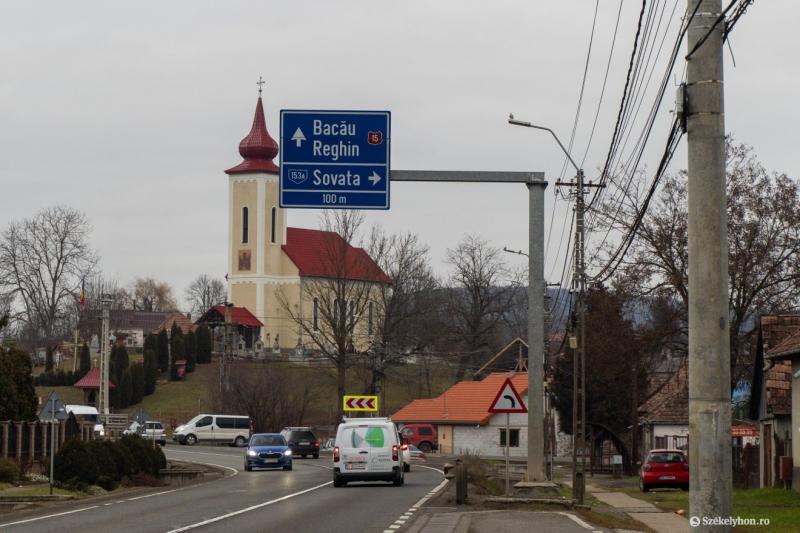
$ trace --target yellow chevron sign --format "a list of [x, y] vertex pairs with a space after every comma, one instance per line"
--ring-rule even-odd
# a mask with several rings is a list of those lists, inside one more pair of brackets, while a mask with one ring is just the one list
[[378, 412], [378, 396], [350, 395], [343, 395], [343, 411], [349, 411]]

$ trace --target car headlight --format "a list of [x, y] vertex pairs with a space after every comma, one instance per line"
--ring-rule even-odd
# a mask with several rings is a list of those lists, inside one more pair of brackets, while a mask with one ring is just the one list
[[284, 451], [284, 456], [292, 456], [292, 451], [289, 449], [288, 449]]
[[248, 456], [254, 457], [258, 455], [258, 452], [257, 452], [253, 450], [248, 450], [247, 453]]

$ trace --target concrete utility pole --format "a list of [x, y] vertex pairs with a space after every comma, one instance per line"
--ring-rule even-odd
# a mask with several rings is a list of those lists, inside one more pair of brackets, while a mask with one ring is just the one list
[[113, 300], [108, 295], [104, 295], [102, 299], [102, 325], [101, 346], [100, 369], [100, 386], [98, 404], [98, 412], [102, 415], [106, 415], [110, 414], [109, 398], [109, 327], [110, 307]]
[[[578, 332], [577, 346], [570, 346], [574, 351], [573, 377], [573, 498], [583, 504], [585, 481], [585, 409], [585, 304], [584, 306], [586, 281], [584, 254], [584, 218], [585, 204], [584, 199], [587, 187], [598, 187], [602, 185], [584, 183], [584, 172], [574, 161], [553, 130], [524, 121], [517, 120], [511, 115], [508, 122], [515, 125], [547, 131], [552, 135], [576, 171], [576, 181], [563, 183], [557, 180], [556, 186], [576, 187], [575, 220], [575, 238], [573, 290], [577, 292], [576, 312], [578, 319]], [[577, 459], [580, 450], [580, 463]]]
[[[687, 83], [688, 183], [689, 330], [690, 509], [690, 517], [730, 517], [732, 513], [732, 483], [728, 279], [728, 247], [727, 240], [725, 131], [723, 108], [723, 22], [717, 22], [722, 15], [721, 0], [688, 0], [687, 14], [695, 13], [688, 27]], [[701, 524], [697, 531], [731, 530], [727, 527], [705, 525]]]
[[542, 172], [444, 171], [392, 170], [390, 181], [480, 182], [507, 183], [525, 183], [529, 192], [529, 250], [528, 319], [528, 454], [527, 475], [528, 481], [545, 481], [544, 460], [544, 413], [543, 380], [544, 344], [544, 313], [543, 309], [544, 277], [544, 190], [547, 185]]

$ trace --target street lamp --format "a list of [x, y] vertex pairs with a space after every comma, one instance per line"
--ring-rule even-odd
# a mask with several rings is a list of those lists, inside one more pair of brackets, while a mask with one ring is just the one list
[[[573, 498], [583, 504], [585, 483], [584, 473], [585, 469], [585, 353], [585, 268], [584, 253], [585, 249], [584, 238], [584, 214], [585, 208], [584, 199], [585, 191], [583, 170], [576, 164], [553, 130], [525, 121], [516, 120], [513, 114], [509, 114], [508, 124], [541, 130], [549, 132], [556, 141], [576, 171], [576, 182], [563, 184], [557, 181], [556, 186], [578, 187], [575, 199], [575, 240], [573, 285], [578, 294], [577, 308], [578, 322], [578, 344], [573, 356], [573, 459], [572, 463], [573, 475]], [[581, 463], [579, 472], [577, 453], [579, 445], [581, 452]]]

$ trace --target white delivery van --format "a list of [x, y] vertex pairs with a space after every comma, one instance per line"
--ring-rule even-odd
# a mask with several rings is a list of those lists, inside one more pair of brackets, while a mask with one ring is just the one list
[[351, 481], [391, 481], [396, 487], [404, 484], [404, 473], [401, 443], [395, 424], [389, 418], [344, 418], [342, 423], [338, 426], [333, 452], [334, 471], [333, 476], [334, 487], [342, 487]]
[[186, 423], [179, 426], [173, 432], [172, 439], [182, 444], [193, 445], [198, 442], [221, 443], [238, 446], [244, 446], [248, 442], [251, 432], [251, 424], [248, 416], [238, 415], [199, 414]]
[[94, 427], [94, 438], [97, 439], [103, 438], [105, 435], [104, 427], [99, 417], [99, 413], [96, 407], [85, 405], [65, 404], [65, 409], [68, 414], [73, 414], [78, 422], [92, 423]]

